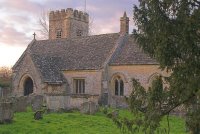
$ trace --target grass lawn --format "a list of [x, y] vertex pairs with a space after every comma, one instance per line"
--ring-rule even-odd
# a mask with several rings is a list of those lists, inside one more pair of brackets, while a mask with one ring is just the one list
[[[23, 113], [15, 113], [15, 115], [14, 120], [12, 124], [8, 124], [0, 125], [0, 134], [118, 134], [122, 133], [120, 131], [113, 122], [112, 120], [106, 117], [101, 113], [100, 112], [95, 115], [87, 115], [81, 114], [77, 112], [71, 113], [56, 113], [46, 114], [44, 115], [42, 120], [34, 120], [33, 117], [34, 112], [27, 112]], [[170, 134], [185, 134], [184, 120], [180, 118], [176, 117], [170, 117], [170, 122], [171, 130]], [[122, 116], [131, 117], [131, 115], [128, 111], [122, 110], [124, 111], [120, 111], [120, 116]], [[167, 127], [167, 123], [165, 119], [164, 119], [161, 126]]]

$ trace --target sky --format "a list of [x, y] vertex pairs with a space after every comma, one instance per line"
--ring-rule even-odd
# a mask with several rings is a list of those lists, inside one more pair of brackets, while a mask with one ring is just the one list
[[[59, 10], [64, 9], [71, 8], [84, 11], [85, 4], [85, 0], [0, 0], [0, 67], [5, 66], [12, 67], [22, 54], [28, 45], [33, 39], [33, 34], [35, 31], [37, 40], [41, 39], [39, 32], [40, 27], [38, 23], [38, 20], [42, 12], [46, 11]], [[114, 33], [119, 32], [120, 28], [120, 18], [123, 14], [125, 10], [130, 20], [130, 34], [134, 26], [132, 18], [133, 14], [133, 5], [138, 3], [138, 0], [86, 0], [86, 11], [89, 15], [92, 23], [91, 27], [93, 35], [99, 34]]]

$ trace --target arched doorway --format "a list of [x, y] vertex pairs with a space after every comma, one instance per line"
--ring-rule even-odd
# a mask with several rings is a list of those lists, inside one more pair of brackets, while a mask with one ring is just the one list
[[33, 82], [31, 78], [29, 77], [27, 78], [26, 79], [24, 83], [24, 96], [26, 96], [32, 93], [33, 93]]

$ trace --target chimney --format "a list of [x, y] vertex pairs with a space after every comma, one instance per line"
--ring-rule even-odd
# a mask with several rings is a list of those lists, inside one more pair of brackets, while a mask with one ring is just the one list
[[127, 15], [125, 11], [123, 17], [120, 18], [120, 33], [124, 34], [128, 34], [129, 32], [129, 17], [128, 19]]

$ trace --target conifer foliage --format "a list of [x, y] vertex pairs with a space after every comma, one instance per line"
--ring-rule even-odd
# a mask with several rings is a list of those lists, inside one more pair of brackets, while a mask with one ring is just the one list
[[[134, 37], [143, 50], [158, 61], [161, 69], [169, 72], [169, 77], [164, 77], [160, 76], [152, 83], [152, 87], [148, 90], [145, 90], [135, 79], [133, 82], [134, 89], [131, 95], [128, 99], [131, 109], [136, 115], [143, 113], [141, 120], [145, 132], [153, 133], [159, 125], [160, 120], [166, 115], [176, 108], [182, 105], [186, 108], [186, 126], [192, 134], [200, 134], [200, 1], [198, 0], [140, 0], [138, 6], [134, 5], [133, 18], [138, 29], [134, 31]], [[164, 81], [167, 86], [162, 86]]]

